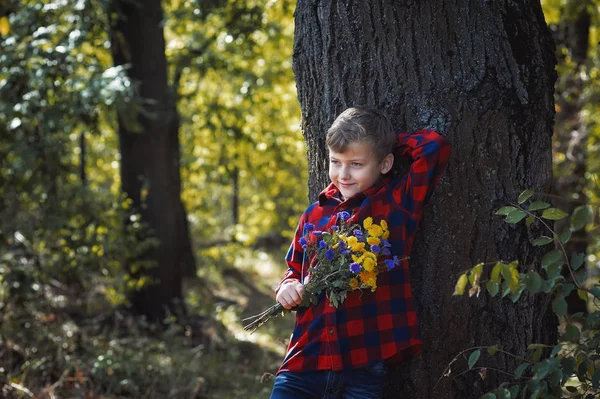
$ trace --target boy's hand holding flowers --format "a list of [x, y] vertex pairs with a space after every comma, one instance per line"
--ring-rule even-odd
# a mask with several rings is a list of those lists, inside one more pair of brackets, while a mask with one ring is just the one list
[[283, 285], [279, 291], [276, 296], [276, 301], [288, 310], [298, 305], [302, 302], [303, 295], [305, 290], [303, 285], [298, 281], [292, 281]]
[[304, 224], [304, 234], [298, 241], [305, 251], [305, 257], [311, 264], [308, 270], [308, 280], [303, 274], [302, 281], [293, 280], [284, 284], [277, 293], [276, 299], [278, 303], [263, 313], [245, 320], [253, 320], [245, 329], [254, 330], [284, 309], [288, 310], [296, 306], [307, 306], [318, 303], [320, 294], [324, 291], [332, 306], [337, 307], [344, 302], [349, 292], [365, 289], [375, 291], [377, 287], [377, 275], [383, 271], [390, 271], [402, 261], [397, 256], [391, 257], [390, 244], [387, 240], [389, 233], [387, 224], [384, 219], [376, 225], [371, 217], [366, 218], [361, 225], [350, 222], [351, 215], [346, 211], [337, 213], [338, 225], [331, 226], [329, 231], [317, 231], [311, 223]]

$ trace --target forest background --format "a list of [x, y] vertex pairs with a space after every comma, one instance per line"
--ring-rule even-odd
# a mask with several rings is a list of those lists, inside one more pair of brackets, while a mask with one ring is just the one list
[[[291, 1], [147, 1], [140, 9], [133, 1], [4, 1], [0, 1], [0, 193], [0, 381], [3, 397], [144, 397], [267, 398], [291, 328], [292, 317], [280, 318], [251, 335], [243, 331], [239, 320], [272, 304], [274, 289], [285, 268], [283, 259], [298, 218], [308, 203], [308, 167], [292, 64], [295, 4]], [[597, 204], [599, 192], [600, 101], [599, 6], [597, 2], [548, 0], [541, 3], [556, 44], [557, 67], [555, 132], [553, 137], [554, 195], [566, 199], [564, 207], [582, 203]], [[600, 243], [592, 233], [586, 244], [588, 267], [597, 267]], [[128, 65], [132, 58], [141, 61], [132, 69]]]

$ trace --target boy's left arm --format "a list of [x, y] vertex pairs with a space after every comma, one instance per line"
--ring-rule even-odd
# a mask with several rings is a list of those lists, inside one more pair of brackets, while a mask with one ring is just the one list
[[451, 151], [450, 143], [446, 138], [431, 130], [421, 130], [414, 133], [408, 133], [402, 132], [397, 134], [397, 143], [394, 153], [395, 157], [409, 157], [412, 161], [408, 175], [401, 179], [393, 189], [393, 196], [396, 203], [401, 203], [403, 208], [418, 220], [422, 214], [424, 206], [431, 196], [440, 178], [446, 167]]

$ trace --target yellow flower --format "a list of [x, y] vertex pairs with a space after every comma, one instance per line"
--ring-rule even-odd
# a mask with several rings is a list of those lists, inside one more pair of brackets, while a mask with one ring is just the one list
[[357, 252], [364, 251], [364, 246], [366, 245], [362, 242], [360, 242], [352, 246], [351, 247], [351, 248], [353, 252]]
[[384, 233], [382, 228], [378, 225], [374, 224], [368, 228], [368, 232], [370, 236], [377, 237], [381, 237], [383, 234]]
[[350, 280], [349, 285], [352, 290], [356, 290], [358, 287], [359, 283], [357, 279], [355, 278], [354, 278]]
[[366, 251], [362, 256], [365, 258], [369, 258], [376, 262], [377, 259], [377, 255], [375, 253], [368, 251]]
[[369, 285], [371, 285], [367, 283], [370, 281], [376, 281], [376, 277], [375, 273], [371, 272], [364, 271], [359, 274], [360, 281], [361, 280], [364, 284]]
[[367, 243], [370, 245], [379, 245], [381, 242], [382, 241], [378, 238], [376, 237], [368, 237], [367, 239]]
[[354, 236], [351, 236], [347, 241], [348, 246], [351, 247], [357, 244], [358, 243], [358, 239]]
[[361, 255], [360, 259], [358, 256], [354, 255], [352, 255], [352, 258], [353, 262], [360, 263], [361, 263], [363, 258]]
[[373, 259], [369, 257], [365, 257], [363, 263], [362, 262], [363, 267], [366, 271], [371, 272], [374, 270], [376, 263]]
[[377, 287], [376, 283], [376, 279], [374, 276], [373, 278], [369, 278], [367, 282], [367, 285], [371, 286], [371, 291], [373, 292], [375, 291]]
[[388, 230], [388, 226], [386, 221], [385, 220], [381, 220], [380, 225], [384, 231], [387, 230]]
[[383, 238], [381, 239], [385, 239], [387, 240], [390, 234], [391, 233], [387, 230], [386, 230], [381, 237]]
[[363, 222], [363, 226], [367, 229], [373, 224], [373, 218], [371, 217], [367, 217]]

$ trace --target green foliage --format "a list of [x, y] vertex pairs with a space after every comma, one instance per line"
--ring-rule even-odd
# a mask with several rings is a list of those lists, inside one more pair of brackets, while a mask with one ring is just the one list
[[291, 57], [293, 34], [292, 1], [271, 2], [222, 0], [203, 5], [197, 2], [176, 1], [166, 6], [165, 34], [173, 86], [177, 93], [181, 122], [183, 199], [189, 212], [194, 237], [203, 243], [219, 240], [235, 240], [251, 245], [262, 237], [291, 237], [298, 217], [307, 205], [307, 171], [304, 142], [300, 133], [300, 114], [291, 67]]
[[[469, 294], [479, 293], [483, 282], [491, 297], [501, 291], [503, 297], [509, 296], [513, 302], [517, 302], [523, 292], [533, 295], [543, 293], [551, 297], [551, 309], [561, 320], [559, 342], [554, 345], [530, 344], [527, 354], [513, 354], [501, 350], [496, 346], [467, 349], [460, 354], [470, 353], [467, 368], [472, 369], [480, 361], [481, 349], [486, 348], [491, 356], [499, 352], [522, 361], [513, 372], [514, 378], [482, 397], [487, 398], [516, 398], [519, 392], [523, 397], [550, 398], [570, 397], [579, 398], [595, 397], [600, 394], [600, 371], [596, 365], [600, 351], [600, 280], [597, 275], [587, 272], [583, 267], [586, 256], [582, 253], [568, 254], [564, 245], [570, 240], [570, 235], [556, 233], [547, 222], [569, 216], [558, 208], [550, 208], [548, 204], [540, 205], [542, 201], [533, 201], [526, 205], [534, 196], [530, 189], [520, 194], [518, 203], [499, 209], [496, 214], [505, 217], [505, 223], [516, 224], [514, 214], [518, 212], [519, 220], [523, 219], [521, 213], [533, 218], [533, 223], [546, 229], [548, 234], [532, 239], [532, 246], [555, 245], [543, 255], [538, 265], [530, 265], [527, 270], [518, 270], [518, 263], [495, 262], [487, 264], [479, 264], [460, 276], [455, 288], [455, 295], [463, 295], [470, 285]], [[570, 218], [570, 225], [565, 228], [571, 232], [585, 227], [589, 232], [595, 229], [590, 206], [575, 208]], [[588, 303], [588, 313], [568, 314], [566, 298], [574, 291]], [[564, 268], [567, 272], [567, 279], [560, 273]], [[486, 273], [482, 268], [493, 265]], [[468, 274], [476, 277], [467, 278]]]
[[[132, 276], [124, 265], [129, 265], [133, 272], [153, 265], [146, 261], [130, 262], [157, 242], [120, 193], [120, 155], [115, 131], [117, 115], [132, 127], [142, 99], [137, 98], [137, 83], [128, 80], [125, 69], [112, 67], [108, 23], [108, 0], [57, 1], [10, 0], [1, 4], [11, 11], [0, 17], [0, 322], [0, 386], [7, 381], [39, 392], [45, 387], [58, 396], [115, 395], [134, 397], [189, 397], [213, 394], [217, 397], [265, 397], [267, 389], [249, 366], [249, 359], [258, 361], [252, 366], [273, 372], [281, 357], [230, 336], [212, 316], [223, 305], [208, 294], [194, 296], [198, 306], [190, 306], [206, 315], [201, 342], [189, 341], [185, 324], [168, 321], [167, 332], [126, 317], [116, 321], [118, 310], [127, 307], [127, 293], [152, 282]], [[297, 217], [306, 206], [306, 164], [291, 64], [293, 25], [290, 2], [165, 2], [165, 24], [171, 84], [177, 98], [181, 119], [183, 192], [198, 249], [200, 276], [216, 275], [249, 262], [264, 263], [253, 247], [210, 246], [235, 239], [248, 244], [258, 242], [279, 250], [282, 234], [292, 234]], [[233, 217], [234, 182], [237, 178], [238, 220]], [[225, 279], [211, 289], [217, 291], [229, 283]], [[234, 294], [251, 296], [241, 288]]]

